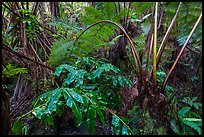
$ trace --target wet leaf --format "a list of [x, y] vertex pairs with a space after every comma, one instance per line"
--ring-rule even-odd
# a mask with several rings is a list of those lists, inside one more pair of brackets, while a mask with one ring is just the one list
[[128, 131], [128, 127], [125, 125], [123, 125], [122, 130], [122, 135], [128, 135], [129, 134]]
[[101, 109], [97, 107], [96, 109], [100, 119], [103, 125], [104, 123], [105, 125], [105, 119], [103, 114], [101, 110], [99, 110]]
[[70, 95], [77, 101], [83, 104], [83, 100], [82, 96], [78, 93], [72, 90], [71, 92], [70, 90]]
[[89, 131], [93, 131], [95, 127], [96, 123], [96, 110], [94, 106], [92, 104], [89, 108], [87, 115], [87, 122]]

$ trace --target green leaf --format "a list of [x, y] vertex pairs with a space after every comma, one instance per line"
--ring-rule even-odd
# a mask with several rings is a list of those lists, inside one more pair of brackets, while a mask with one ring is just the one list
[[122, 37], [122, 35], [119, 35], [114, 38], [108, 43], [107, 44], [111, 46], [113, 45], [118, 38]]
[[76, 126], [80, 126], [80, 125], [82, 122], [82, 115], [80, 109], [77, 104], [71, 96], [70, 95], [66, 103], [68, 107], [69, 106], [71, 108], [74, 113], [75, 114], [78, 125]]
[[82, 122], [82, 113], [80, 109], [76, 103], [74, 102], [71, 108], [72, 108], [72, 110], [74, 113], [76, 117], [77, 122], [77, 126], [80, 126]]
[[123, 125], [122, 130], [122, 135], [128, 135], [129, 134], [128, 131], [128, 127], [125, 125]]
[[196, 123], [189, 121], [182, 121], [184, 124], [189, 126], [193, 129], [197, 131], [199, 134], [200, 135], [202, 135], [202, 129], [199, 127], [198, 126]]
[[201, 106], [202, 108], [202, 104], [197, 102], [196, 102], [192, 104], [194, 105], [192, 106], [194, 106], [198, 111]]
[[120, 121], [119, 118], [114, 115], [113, 114], [112, 121], [111, 123], [113, 124], [111, 125], [118, 126], [120, 125]]
[[132, 84], [132, 82], [128, 79], [124, 77], [123, 78], [124, 82], [129, 86], [133, 85]]
[[25, 125], [24, 125], [22, 129], [22, 133], [25, 135], [28, 135], [28, 131], [29, 125], [27, 124]]
[[60, 76], [61, 73], [66, 71], [63, 71], [64, 66], [62, 65], [61, 65], [55, 69], [54, 75], [59, 76]]
[[169, 85], [166, 85], [165, 88], [166, 91], [173, 92], [175, 91], [173, 87]]
[[35, 107], [33, 110], [32, 114], [38, 118], [41, 119], [41, 118], [43, 114], [43, 108], [39, 107]]
[[64, 79], [63, 82], [62, 86], [65, 87], [70, 84], [75, 80], [75, 76], [71, 73], [70, 73], [66, 76], [68, 77]]
[[101, 77], [99, 76], [103, 73], [101, 72], [104, 72], [104, 69], [101, 67], [98, 68], [91, 73], [94, 75], [94, 79], [95, 78]]
[[193, 122], [198, 121], [202, 122], [202, 119], [194, 118], [184, 118], [181, 120], [185, 121], [189, 121]]
[[70, 93], [71, 96], [77, 101], [83, 104], [83, 97], [78, 93], [73, 90], [71, 90]]
[[123, 87], [124, 87], [124, 83], [125, 85], [123, 77], [119, 76], [118, 78], [119, 84]]
[[103, 114], [101, 110], [99, 109], [101, 108], [96, 107], [96, 110], [103, 125], [104, 123], [105, 125], [105, 119]]
[[152, 24], [148, 23], [145, 22], [141, 24], [141, 28], [144, 34], [147, 35], [149, 33], [151, 26], [151, 25]]
[[21, 74], [29, 73], [28, 72], [26, 68], [18, 68], [15, 66], [11, 64], [8, 64], [2, 71], [3, 75], [5, 75], [10, 77], [14, 75]]
[[113, 82], [113, 85], [116, 87], [118, 83], [118, 79], [117, 81], [116, 77], [113, 76], [112, 78]]
[[120, 69], [110, 64], [110, 66], [111, 70], [117, 74], [120, 72]]
[[17, 119], [16, 123], [15, 121], [12, 127], [12, 133], [15, 135], [22, 135], [22, 131], [23, 125], [20, 120], [21, 119]]
[[72, 106], [74, 102], [73, 98], [69, 96], [69, 98], [68, 98], [66, 103], [67, 105], [68, 106], [72, 108]]
[[112, 20], [116, 13], [115, 8], [115, 6], [113, 2], [105, 2], [104, 5], [104, 11], [103, 9], [104, 17], [103, 15], [104, 19]]
[[179, 114], [179, 118], [181, 118], [185, 117], [185, 115], [189, 112], [191, 108], [189, 107], [183, 107], [180, 111], [179, 109], [178, 116]]
[[53, 120], [52, 115], [48, 114], [43, 114], [41, 118], [45, 123], [46, 124], [50, 125], [54, 125], [54, 121]]
[[96, 110], [94, 106], [92, 105], [91, 105], [88, 110], [87, 115], [87, 120], [88, 130], [92, 132], [95, 128], [96, 122]]
[[121, 124], [120, 125], [120, 120], [117, 116], [113, 115], [112, 118], [112, 122], [111, 122], [113, 126], [114, 133], [117, 135], [119, 135], [121, 130], [120, 128]]

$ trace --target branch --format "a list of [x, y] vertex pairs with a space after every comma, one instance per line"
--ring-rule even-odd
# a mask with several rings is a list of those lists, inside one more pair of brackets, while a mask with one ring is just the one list
[[18, 56], [26, 59], [35, 63], [37, 63], [37, 64], [47, 68], [51, 70], [52, 70], [54, 69], [40, 62], [38, 62], [27, 57], [26, 56], [14, 51], [4, 44], [2, 42], [2, 47], [3, 49], [8, 51]]

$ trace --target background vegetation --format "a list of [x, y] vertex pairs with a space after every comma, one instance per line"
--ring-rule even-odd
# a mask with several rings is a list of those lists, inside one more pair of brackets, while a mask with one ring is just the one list
[[105, 135], [202, 135], [202, 31], [202, 2], [196, 2], [82, 2], [2, 2], [2, 127], [2, 133], [12, 135], [65, 135], [88, 135], [92, 134]]

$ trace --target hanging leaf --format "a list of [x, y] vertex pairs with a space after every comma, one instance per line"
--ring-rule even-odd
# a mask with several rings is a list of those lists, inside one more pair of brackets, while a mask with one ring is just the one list
[[66, 104], [68, 105], [66, 106], [69, 106], [72, 110], [74, 113], [76, 117], [77, 123], [78, 125], [76, 126], [80, 126], [80, 125], [82, 122], [82, 115], [80, 109], [77, 104], [71, 96], [69, 96], [69, 97]]
[[91, 131], [91, 132], [95, 129], [96, 121], [96, 110], [94, 106], [92, 105], [91, 105], [88, 110], [87, 115], [87, 122], [89, 131]]
[[104, 123], [105, 125], [105, 119], [103, 114], [101, 110], [101, 109], [104, 110], [104, 109], [96, 107], [96, 110], [103, 125]]

